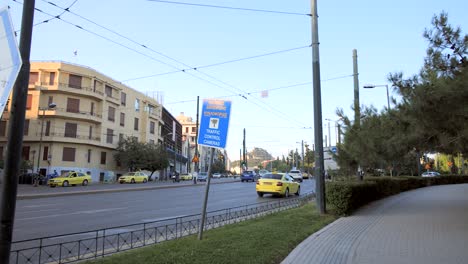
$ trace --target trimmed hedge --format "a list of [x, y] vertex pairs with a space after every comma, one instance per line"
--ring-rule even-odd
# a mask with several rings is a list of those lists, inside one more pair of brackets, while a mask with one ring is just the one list
[[341, 215], [348, 215], [360, 207], [370, 202], [402, 192], [418, 188], [435, 185], [454, 184], [468, 183], [468, 176], [448, 175], [449, 176], [444, 176], [428, 178], [416, 177], [367, 177], [363, 182], [353, 181], [326, 182], [326, 196], [327, 204], [334, 208], [336, 214]]

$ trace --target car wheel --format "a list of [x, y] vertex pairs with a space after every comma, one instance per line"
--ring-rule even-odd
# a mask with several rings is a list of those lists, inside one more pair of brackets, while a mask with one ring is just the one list
[[147, 179], [143, 179], [143, 183], [146, 183], [147, 181]]
[[284, 195], [284, 197], [287, 197], [285, 198], [289, 197], [289, 188], [286, 188]]
[[133, 185], [135, 183], [135, 179], [132, 179], [131, 182]]
[[298, 196], [300, 195], [300, 186], [299, 186], [296, 193], [294, 194]]
[[257, 192], [257, 193], [259, 197], [263, 197], [264, 194], [261, 192]]
[[51, 188], [55, 188], [57, 186], [53, 185], [50, 185]]
[[123, 184], [125, 182], [121, 181], [120, 180], [120, 184]]
[[64, 181], [62, 185], [64, 187], [68, 187], [69, 186], [69, 182], [68, 181]]
[[84, 180], [82, 183], [83, 186], [87, 186], [88, 184], [88, 180]]
[[241, 180], [241, 182], [244, 182], [244, 180]]

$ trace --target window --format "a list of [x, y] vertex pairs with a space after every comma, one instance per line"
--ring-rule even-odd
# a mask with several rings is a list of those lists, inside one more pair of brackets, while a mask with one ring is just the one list
[[29, 79], [29, 84], [34, 84], [38, 81], [39, 73], [37, 72], [30, 72]]
[[155, 114], [155, 107], [153, 105], [149, 105], [148, 108], [149, 115], [150, 114]]
[[48, 99], [48, 105], [52, 104], [53, 102], [53, 96], [49, 96]]
[[49, 85], [54, 85], [55, 79], [55, 72], [50, 72], [49, 77]]
[[121, 105], [126, 106], [126, 93], [122, 92], [121, 93]]
[[138, 131], [139, 125], [139, 120], [140, 119], [136, 118], [134, 120], [134, 130], [137, 131]]
[[94, 80], [93, 91], [94, 92], [96, 92], [97, 84], [98, 86], [98, 81]]
[[189, 133], [189, 127], [186, 127], [185, 131], [186, 129], [186, 131], [184, 132]]
[[112, 144], [113, 142], [113, 130], [111, 129], [107, 129], [106, 140], [106, 142]]
[[2, 147], [0, 147], [0, 160], [4, 160], [3, 153], [4, 152], [4, 148]]
[[115, 120], [115, 108], [110, 106], [109, 105], [108, 112], [108, 120], [114, 122]]
[[26, 109], [26, 110], [30, 110], [31, 109], [32, 101], [32, 96], [33, 98], [32, 94], [28, 94], [27, 96]]
[[94, 102], [91, 102], [90, 111], [90, 113], [93, 117], [94, 115]]
[[91, 125], [89, 128], [89, 139], [92, 139], [93, 128]]
[[124, 137], [123, 133], [119, 133], [119, 142], [123, 141]]
[[42, 160], [44, 161], [48, 160], [48, 156], [49, 148], [48, 146], [44, 146], [43, 153], [43, 155]]
[[90, 163], [91, 159], [91, 149], [88, 149], [87, 156], [87, 162]]
[[79, 99], [67, 98], [67, 112], [75, 113], [79, 113], [79, 107], [80, 101]]
[[23, 130], [24, 134], [22, 135], [27, 136], [29, 132], [29, 119], [26, 119], [24, 123], [24, 132]]
[[105, 85], [105, 94], [110, 97], [112, 97], [112, 87], [107, 85]]
[[101, 156], [100, 163], [102, 164], [106, 164], [106, 152], [101, 152]]
[[125, 125], [125, 113], [120, 113], [120, 126], [124, 127]]
[[140, 101], [141, 100], [137, 99], [135, 101], [135, 111], [138, 112], [139, 112], [140, 108]]
[[75, 123], [65, 123], [65, 132], [64, 136], [67, 137], [76, 138], [77, 134], [77, 124]]
[[155, 134], [155, 122], [151, 121], [150, 122], [150, 134]]
[[196, 133], [196, 127], [192, 127], [192, 133]]
[[23, 146], [22, 151], [22, 156], [23, 160], [30, 160], [29, 156], [30, 154], [30, 146]]
[[69, 87], [79, 89], [83, 88], [82, 87], [82, 76], [81, 76], [70, 74], [69, 77]]
[[6, 131], [7, 121], [0, 121], [0, 136], [3, 137], [6, 135]]
[[49, 120], [47, 121], [46, 122], [45, 134], [43, 135], [48, 136], [50, 135], [50, 129], [51, 121]]
[[64, 146], [63, 151], [62, 161], [75, 161], [75, 155], [76, 149], [74, 148], [65, 147]]

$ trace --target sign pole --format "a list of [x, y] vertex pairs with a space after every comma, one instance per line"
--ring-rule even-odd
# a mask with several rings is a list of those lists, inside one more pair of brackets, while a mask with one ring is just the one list
[[15, 84], [10, 111], [10, 120], [8, 130], [7, 154], [5, 163], [4, 180], [1, 186], [2, 191], [0, 209], [0, 263], [9, 263], [15, 214], [18, 177], [21, 155], [26, 107], [30, 68], [30, 57], [35, 0], [25, 0], [23, 6], [22, 24], [21, 28], [20, 47], [20, 51], [23, 64], [20, 71], [18, 79]]
[[206, 214], [207, 205], [209, 192], [210, 182], [211, 176], [211, 172], [213, 160], [214, 153], [215, 149], [214, 148], [210, 148], [210, 160], [208, 170], [208, 174], [205, 191], [205, 195], [202, 210], [200, 225], [199, 227], [198, 240], [202, 240], [203, 236], [204, 224], [205, 224]]

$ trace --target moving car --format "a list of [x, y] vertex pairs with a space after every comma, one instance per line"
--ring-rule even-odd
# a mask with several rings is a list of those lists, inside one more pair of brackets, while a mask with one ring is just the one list
[[270, 173], [268, 170], [262, 169], [258, 172], [260, 178], [269, 173]]
[[422, 172], [422, 177], [433, 177], [440, 176], [440, 173], [433, 171], [428, 171], [423, 173]]
[[248, 171], [244, 171], [241, 175], [241, 182], [247, 181], [247, 182], [251, 181], [254, 182], [255, 180], [255, 173], [254, 171], [246, 170]]
[[192, 180], [193, 178], [191, 174], [181, 174], [180, 176], [180, 180]]
[[219, 173], [215, 173], [211, 176], [214, 178], [221, 178], [221, 174]]
[[301, 182], [303, 181], [303, 177], [301, 171], [299, 170], [290, 170], [290, 172], [288, 174], [296, 181]]
[[69, 171], [71, 172], [65, 172], [60, 175], [60, 176], [49, 180], [48, 185], [51, 187], [62, 186], [64, 187], [79, 185], [87, 186], [91, 181], [91, 176], [85, 173], [73, 171]]
[[207, 181], [208, 176], [207, 172], [199, 172], [197, 178], [198, 181]]
[[127, 183], [144, 183], [148, 182], [148, 175], [142, 172], [129, 172], [119, 177], [118, 180], [120, 184]]
[[282, 196], [287, 197], [292, 193], [298, 195], [300, 194], [300, 183], [294, 180], [291, 176], [287, 174], [274, 173], [270, 173], [265, 175], [260, 179], [256, 181], [256, 190], [259, 197], [263, 197], [264, 194], [269, 194]]

